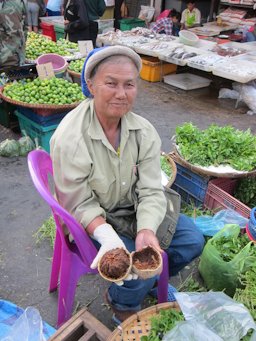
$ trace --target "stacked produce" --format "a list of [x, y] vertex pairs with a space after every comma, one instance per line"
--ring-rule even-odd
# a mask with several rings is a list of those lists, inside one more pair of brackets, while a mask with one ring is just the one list
[[42, 79], [37, 78], [31, 82], [31, 79], [22, 80], [10, 84], [5, 86], [3, 94], [7, 97], [12, 99], [16, 101], [19, 101], [31, 104], [52, 104], [61, 105], [70, 104], [82, 101], [84, 97], [78, 84], [69, 82], [61, 78], [57, 78], [53, 77], [54, 78], [41, 80]]
[[256, 136], [252, 135], [249, 129], [245, 131], [238, 130], [231, 126], [220, 127], [214, 124], [210, 125], [207, 129], [201, 130], [191, 123], [186, 123], [181, 126], [176, 126], [176, 142], [180, 155], [189, 162], [194, 165], [207, 167], [213, 165], [213, 166], [228, 165], [234, 169], [240, 171], [251, 171], [256, 169]]
[[51, 40], [43, 36], [43, 35], [32, 32], [29, 32], [26, 44], [26, 58], [29, 60], [36, 60], [40, 55], [50, 53], [56, 53], [63, 56], [67, 56], [71, 54], [70, 53], [67, 49], [66, 47]]
[[35, 144], [34, 143], [24, 130], [22, 132], [24, 136], [19, 139], [18, 141], [13, 139], [7, 139], [1, 142], [0, 145], [0, 156], [8, 157], [21, 156], [27, 156], [27, 154], [35, 148]]
[[74, 60], [70, 62], [68, 69], [77, 73], [81, 73], [82, 71], [83, 66], [85, 61], [85, 58], [81, 58], [83, 59]]
[[67, 50], [79, 51], [78, 44], [74, 42], [70, 42], [70, 41], [63, 38], [59, 38], [56, 43], [57, 45], [58, 46]]

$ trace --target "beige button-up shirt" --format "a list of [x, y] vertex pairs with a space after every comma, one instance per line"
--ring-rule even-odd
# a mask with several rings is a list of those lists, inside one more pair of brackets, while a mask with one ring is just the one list
[[120, 153], [117, 153], [107, 139], [94, 111], [94, 101], [87, 99], [67, 115], [61, 122], [51, 139], [50, 144], [57, 198], [61, 205], [66, 208], [85, 228], [96, 216], [106, 217], [106, 212], [135, 205], [137, 224], [137, 232], [145, 227], [156, 232], [164, 217], [166, 212], [167, 203], [161, 183], [160, 152], [161, 141], [154, 127], [145, 119], [131, 112], [127, 113], [121, 120], [121, 130]]

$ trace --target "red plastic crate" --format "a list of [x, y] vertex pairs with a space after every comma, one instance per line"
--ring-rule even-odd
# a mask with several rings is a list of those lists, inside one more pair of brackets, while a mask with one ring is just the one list
[[54, 25], [44, 22], [41, 22], [40, 25], [42, 29], [42, 33], [44, 36], [48, 36], [49, 37], [54, 41], [56, 42], [56, 36], [54, 28]]
[[239, 213], [244, 217], [249, 218], [251, 209], [247, 206], [232, 196], [237, 185], [238, 179], [217, 178], [210, 181], [209, 182], [204, 202], [204, 207], [205, 207], [211, 210], [217, 211], [222, 209], [229, 208], [234, 210]]

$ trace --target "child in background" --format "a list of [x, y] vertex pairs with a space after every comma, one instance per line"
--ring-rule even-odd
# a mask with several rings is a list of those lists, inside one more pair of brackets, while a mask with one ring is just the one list
[[169, 14], [168, 17], [165, 17], [158, 20], [156, 22], [151, 29], [153, 32], [158, 33], [164, 33], [167, 35], [171, 35], [178, 36], [178, 33], [180, 29], [180, 18], [181, 16], [179, 12], [178, 12], [174, 9], [172, 9]]
[[200, 26], [201, 22], [201, 13], [195, 6], [195, 1], [193, 0], [188, 0], [187, 3], [187, 8], [182, 12], [181, 21], [181, 29], [185, 29], [190, 28], [197, 26]]

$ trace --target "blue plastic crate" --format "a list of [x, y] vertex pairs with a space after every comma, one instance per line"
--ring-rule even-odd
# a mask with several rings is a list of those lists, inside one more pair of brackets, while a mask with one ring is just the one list
[[28, 136], [33, 140], [38, 137], [38, 141], [39, 145], [49, 153], [50, 151], [50, 147], [49, 143], [52, 136], [58, 125], [59, 124], [55, 124], [50, 126], [43, 126], [31, 120], [22, 114], [17, 110], [16, 109], [15, 114], [18, 118], [19, 123], [21, 131], [25, 130]]
[[25, 116], [31, 120], [43, 126], [48, 126], [56, 124], [59, 124], [62, 119], [70, 110], [62, 113], [59, 113], [47, 116], [43, 116], [38, 114], [32, 110], [32, 109], [20, 106], [17, 106], [18, 110], [18, 112]]
[[172, 188], [180, 194], [183, 201], [189, 204], [192, 202], [197, 206], [203, 205], [203, 204], [207, 189], [209, 180], [212, 178], [208, 177], [204, 177], [200, 175], [195, 173], [188, 169], [176, 163], [177, 169], [177, 173], [175, 181]]

